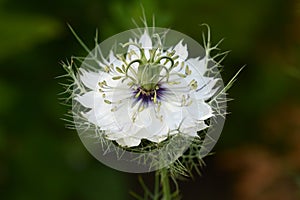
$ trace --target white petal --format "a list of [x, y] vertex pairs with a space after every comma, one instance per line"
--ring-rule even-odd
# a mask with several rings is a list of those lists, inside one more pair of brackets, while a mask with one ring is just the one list
[[198, 100], [197, 105], [199, 111], [199, 115], [197, 119], [198, 120], [205, 120], [211, 118], [213, 115], [213, 111], [210, 105], [209, 105], [203, 101], [201, 101], [199, 102]]
[[[187, 65], [192, 69], [197, 70], [197, 74], [198, 73], [203, 76], [206, 71], [207, 71], [206, 60], [207, 60], [206, 57], [205, 57], [201, 59], [198, 57], [196, 58], [191, 58], [186, 61]], [[195, 73], [194, 71], [193, 73]]]
[[113, 51], [110, 51], [109, 56], [109, 64], [112, 64], [116, 67], [121, 67], [123, 62], [116, 58]]
[[[133, 45], [129, 45], [127, 51], [128, 52], [134, 51], [136, 54], [137, 55], [132, 54], [134, 55], [129, 56], [129, 54], [127, 54], [126, 59], [126, 60], [128, 63], [133, 60], [140, 58], [140, 50], [138, 49], [139, 48]], [[136, 38], [134, 41], [131, 39], [129, 39], [129, 42], [132, 43], [137, 43], [137, 42]]]
[[166, 123], [162, 119], [162, 121], [158, 119], [154, 116], [152, 122], [151, 126], [149, 126], [148, 125], [147, 130], [149, 134], [148, 137], [151, 136], [166, 136], [168, 134], [169, 128]]
[[195, 120], [205, 120], [213, 116], [213, 112], [211, 106], [210, 106], [206, 103], [204, 101], [198, 100], [198, 101], [194, 99], [193, 98], [192, 103], [187, 109], [189, 116]]
[[107, 139], [112, 140], [119, 140], [124, 138], [129, 137], [126, 133], [120, 132], [114, 132], [110, 131], [106, 133], [107, 136], [106, 137]]
[[[107, 130], [107, 128], [104, 128], [112, 124], [113, 120], [112, 121], [111, 109], [111, 105], [104, 103], [102, 99], [101, 101], [97, 101], [96, 106], [89, 111], [83, 114], [85, 118], [87, 118], [88, 121], [96, 125], [102, 129], [103, 130]], [[108, 128], [113, 128], [114, 126], [110, 127]], [[115, 127], [114, 130], [116, 129]]]
[[142, 48], [147, 49], [151, 49], [152, 47], [152, 42], [150, 37], [146, 30], [145, 29], [144, 33], [140, 38], [139, 43], [141, 44]]
[[95, 114], [93, 110], [91, 110], [85, 113], [82, 113], [83, 117], [84, 117], [91, 123], [95, 125], [97, 125], [98, 124]]
[[[114, 87], [116, 88], [111, 89], [107, 92], [105, 92], [105, 98], [110, 101], [113, 102], [125, 102], [129, 100], [133, 95], [132, 89], [124, 87], [124, 85], [118, 85]], [[110, 86], [112, 85], [107, 84]], [[125, 84], [127, 83], [122, 83]]]
[[172, 101], [176, 101], [181, 100], [182, 95], [186, 95], [190, 91], [190, 87], [188, 86], [189, 82], [188, 83], [187, 79], [181, 78], [176, 75], [171, 75], [169, 81], [172, 82], [177, 82], [177, 84], [172, 84], [164, 83], [163, 82], [162, 87], [169, 89], [164, 93], [167, 95], [167, 99], [165, 100]]
[[[196, 81], [198, 86], [194, 93], [196, 98], [205, 99], [205, 100], [213, 96], [214, 94], [218, 89], [217, 86], [215, 90], [216, 83], [220, 80], [217, 78], [203, 76], [199, 70], [193, 67], [190, 67], [191, 74], [187, 76], [183, 79], [175, 76], [171, 76], [170, 79], [172, 81], [180, 81], [179, 85], [170, 86], [170, 88], [181, 88], [181, 89], [184, 94], [184, 88], [189, 89], [190, 89], [189, 85], [191, 81], [195, 80]], [[184, 68], [178, 72], [183, 74], [185, 73], [185, 69]]]
[[152, 142], [159, 143], [167, 139], [169, 137], [165, 136], [155, 136], [151, 137], [148, 137], [147, 139]]
[[[199, 99], [203, 99], [206, 100], [213, 96], [218, 89], [215, 84], [220, 80], [217, 78], [209, 77], [202, 75], [206, 72], [207, 68], [203, 68], [204, 64], [204, 59], [200, 60], [197, 58], [191, 58], [186, 62], [188, 65], [191, 72], [191, 74], [186, 77], [187, 78], [182, 79], [180, 85], [175, 85], [172, 87], [177, 88], [175, 87], [181, 88], [185, 88], [189, 89], [189, 84], [192, 80], [196, 81], [198, 86], [194, 94], [195, 95], [194, 97]], [[185, 67], [179, 71], [177, 72], [184, 74], [185, 72]], [[179, 80], [181, 80], [175, 76], [170, 76], [171, 80], [177, 78], [177, 82]]]
[[[157, 143], [159, 143], [165, 140], [166, 139], [167, 139], [169, 131], [169, 128], [166, 123], [164, 123], [159, 127], [159, 131], [154, 132], [154, 135], [152, 132], [152, 136], [148, 136], [147, 139], [150, 141]], [[149, 132], [152, 130], [148, 130]]]
[[101, 123], [102, 123], [105, 129], [109, 130], [110, 127], [113, 126], [115, 131], [116, 130], [118, 131], [116, 132], [113, 131], [110, 133], [111, 137], [118, 138], [125, 137], [123, 136], [118, 136], [119, 132], [127, 136], [133, 136], [144, 127], [139, 126], [135, 123], [133, 123], [132, 116], [129, 111], [131, 109], [129, 105], [131, 101], [127, 100], [127, 102], [125, 102], [119, 105], [118, 109], [115, 111], [110, 113], [111, 118], [100, 122]]
[[179, 56], [182, 60], [186, 60], [188, 56], [187, 45], [185, 44], [184, 46], [182, 43], [183, 40], [182, 40], [174, 47], [174, 51], [175, 50], [177, 55], [179, 55]]
[[113, 122], [114, 122], [113, 116], [114, 116], [112, 111], [111, 113], [112, 105], [110, 104], [105, 103], [103, 98], [101, 94], [98, 92], [96, 92], [91, 91], [81, 96], [78, 95], [75, 99], [76, 100], [84, 106], [92, 109], [88, 112], [83, 114], [87, 118], [87, 120], [103, 129], [104, 130], [110, 129], [114, 130], [118, 130], [116, 126]]
[[136, 126], [135, 125], [131, 123], [124, 124], [118, 123], [120, 122], [115, 120], [117, 119], [115, 118], [111, 120], [112, 122], [110, 126], [107, 126], [108, 129], [107, 130], [111, 132], [107, 133], [107, 137], [113, 140], [116, 140], [128, 137], [133, 137], [140, 138], [142, 137], [136, 137], [137, 133], [141, 131], [141, 128]]
[[143, 35], [140, 38], [139, 42], [141, 45], [141, 46], [144, 50], [144, 52], [146, 59], [150, 59], [150, 54], [149, 49], [152, 49], [152, 42], [150, 37], [146, 30], [145, 30]]
[[80, 73], [80, 79], [86, 87], [87, 87], [93, 90], [97, 90], [98, 86], [99, 79], [101, 74], [101, 72], [97, 73], [89, 71], [84, 70], [86, 69], [81, 68], [79, 69]]
[[145, 128], [152, 125], [152, 123], [153, 119], [152, 121], [153, 116], [151, 114], [151, 109], [149, 108], [147, 108], [142, 111], [138, 113], [137, 118], [135, 122], [135, 126], [136, 125], [142, 128]]
[[125, 147], [125, 146], [130, 147], [138, 146], [140, 144], [141, 140], [142, 139], [131, 137], [127, 137], [117, 140], [116, 141], [118, 144]]
[[194, 120], [191, 116], [187, 115], [186, 115], [182, 122], [180, 126], [180, 131], [184, 133], [184, 134], [188, 134], [189, 135], [194, 134], [194, 132], [197, 132], [196, 125], [196, 120]]
[[113, 115], [111, 111], [110, 110], [105, 112], [105, 111], [100, 113], [100, 112], [95, 113], [97, 121], [97, 125], [103, 130], [106, 130], [114, 132], [115, 131], [120, 131], [120, 129], [117, 125]]
[[131, 106], [131, 99], [126, 99], [128, 100], [124, 100], [124, 101], [117, 110], [118, 111], [114, 112], [113, 113], [116, 123], [118, 123], [120, 127], [126, 131], [130, 131], [128, 129], [132, 128], [133, 122], [132, 118], [133, 114]]
[[142, 139], [145, 138], [147, 138], [149, 136], [147, 130], [145, 128], [141, 128], [132, 135], [131, 136]]
[[177, 129], [183, 119], [182, 116], [182, 108], [167, 102], [163, 102], [161, 108], [162, 113], [163, 115], [163, 119], [164, 121], [167, 125], [170, 130], [172, 130]]
[[84, 107], [89, 108], [93, 108], [94, 106], [94, 102], [97, 101], [101, 101], [101, 96], [96, 93], [97, 92], [91, 91], [89, 92], [88, 92], [82, 95], [83, 96], [77, 95], [74, 99], [83, 105]]
[[[203, 75], [206, 71], [206, 68], [205, 70], [200, 68], [200, 67], [195, 66], [188, 63], [189, 69], [191, 72], [191, 74], [187, 75], [183, 80], [184, 83], [184, 80], [187, 85], [193, 80], [197, 81], [198, 87], [199, 88], [201, 88], [207, 85], [213, 86], [208, 88], [210, 91], [215, 84], [218, 80], [218, 79], [212, 77], [208, 77]], [[185, 74], [185, 67], [184, 67], [179, 71], [177, 72], [184, 74]], [[176, 76], [173, 77], [176, 78]], [[189, 61], [191, 60], [190, 58]], [[194, 57], [193, 59], [195, 59]]]
[[[208, 126], [202, 121], [197, 122], [190, 120], [192, 119], [187, 119], [187, 120], [183, 122], [183, 124], [181, 128], [181, 132], [183, 132], [183, 133], [193, 137], [198, 137], [197, 131], [200, 131], [206, 129]], [[191, 123], [192, 122], [194, 123]]]
[[201, 99], [206, 100], [212, 97], [216, 92], [219, 88], [217, 87], [215, 87], [217, 82], [220, 80], [218, 79], [208, 78], [206, 77], [207, 78], [201, 80], [204, 80], [201, 85], [198, 85], [198, 89], [194, 92], [194, 94], [197, 99]]
[[[112, 131], [118, 130], [118, 127], [111, 123], [112, 122], [110, 113], [108, 112], [96, 112], [94, 111], [96, 110], [92, 109], [91, 110], [87, 112], [82, 114], [89, 122], [97, 126], [102, 130], [114, 130]], [[109, 123], [111, 124], [108, 124]]]
[[198, 122], [197, 123], [197, 131], [200, 131], [205, 129], [209, 127], [210, 126], [206, 125], [204, 121], [200, 121]]
[[142, 138], [155, 142], [159, 142], [168, 135], [169, 129], [167, 125], [164, 120], [162, 120], [158, 119], [155, 112], [154, 113], [154, 108], [150, 107], [140, 113], [139, 115], [145, 115], [145, 116], [140, 118], [141, 122], [136, 121], [134, 124], [138, 125], [138, 123], [142, 123], [141, 129], [134, 134], [135, 137]]

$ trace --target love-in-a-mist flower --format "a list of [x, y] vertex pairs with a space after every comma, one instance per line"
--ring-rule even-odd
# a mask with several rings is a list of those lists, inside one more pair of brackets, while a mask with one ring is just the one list
[[[176, 183], [178, 176], [191, 176], [193, 171], [200, 172], [203, 163], [202, 158], [209, 154], [219, 137], [223, 127], [226, 113], [227, 91], [232, 85], [240, 71], [224, 86], [220, 73], [220, 64], [226, 53], [217, 53], [211, 57], [211, 52], [218, 49], [219, 43], [213, 46], [210, 42], [210, 30], [207, 25], [207, 37], [203, 33], [204, 47], [193, 39], [186, 35], [173, 30], [148, 26], [144, 20], [145, 28], [132, 29], [113, 36], [98, 44], [96, 36], [96, 46], [91, 52], [71, 28], [71, 30], [79, 42], [88, 53], [86, 57], [73, 57], [71, 63], [63, 64], [63, 68], [68, 72], [64, 77], [70, 78], [70, 84], [63, 84], [66, 88], [65, 93], [71, 94], [65, 101], [72, 99], [72, 115], [71, 127], [76, 129], [84, 145], [92, 155], [104, 164], [120, 171], [135, 173], [141, 173], [155, 171], [155, 180], [154, 193], [141, 181], [145, 193], [142, 198], [138, 194], [131, 193], [138, 199], [177, 199], [179, 190], [176, 186], [176, 192], [171, 192], [169, 177]], [[80, 69], [76, 66], [80, 62]]]
[[117, 53], [112, 48], [106, 57], [102, 55], [101, 49], [96, 50], [95, 55], [100, 59], [94, 59], [97, 66], [80, 68], [78, 79], [86, 88], [86, 92], [75, 95], [75, 101], [79, 102], [83, 107], [88, 108], [81, 114], [85, 119], [100, 129], [107, 140], [116, 141], [121, 147], [132, 147], [140, 145], [143, 139], [155, 143], [159, 143], [166, 140], [176, 134], [182, 134], [192, 137], [198, 137], [197, 133], [209, 127], [208, 121], [214, 114], [212, 107], [208, 102], [219, 88], [216, 83], [220, 80], [213, 76], [209, 76], [208, 64], [210, 60], [209, 55], [206, 54], [201, 57], [190, 52], [191, 49], [184, 40], [175, 40], [173, 44], [169, 44], [166, 49], [164, 42], [164, 35], [149, 31], [149, 29], [143, 29], [140, 35], [125, 42], [119, 45], [124, 49], [124, 53]]

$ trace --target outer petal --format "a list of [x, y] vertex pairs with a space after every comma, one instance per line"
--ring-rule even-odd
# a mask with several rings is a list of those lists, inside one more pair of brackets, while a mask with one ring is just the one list
[[[160, 126], [160, 131], [155, 133], [153, 136], [149, 136], [145, 139], [149, 139], [147, 140], [157, 143], [159, 143], [165, 140], [165, 138], [166, 140], [169, 132], [169, 128], [165, 122], [162, 126], [161, 128]], [[150, 132], [151, 130], [152, 129], [147, 130]]]
[[93, 91], [89, 91], [91, 92], [88, 92], [81, 96], [79, 95], [77, 95], [74, 99], [83, 105], [84, 107], [89, 108], [94, 108], [94, 103], [95, 101], [98, 102], [102, 100], [101, 96], [95, 92]]
[[93, 90], [97, 90], [98, 86], [98, 84], [101, 72], [97, 73], [89, 71], [84, 70], [86, 69], [81, 68], [79, 69], [80, 73], [80, 79], [86, 87], [87, 87]]
[[139, 42], [142, 46], [142, 48], [147, 49], [151, 49], [152, 47], [152, 41], [149, 35], [145, 29], [144, 33], [140, 38]]
[[210, 98], [216, 93], [219, 88], [217, 87], [215, 87], [217, 82], [219, 81], [219, 79], [207, 78], [206, 79], [201, 85], [199, 85], [197, 90], [193, 93], [197, 99], [201, 99], [206, 100]]
[[152, 41], [149, 35], [146, 30], [145, 30], [143, 35], [140, 38], [139, 42], [144, 50], [145, 50], [144, 52], [147, 59], [151, 58], [150, 57], [149, 49], [152, 49]]
[[111, 86], [109, 83], [109, 81], [107, 81], [108, 86], [113, 87], [113, 88], [106, 92], [105, 93], [105, 98], [110, 101], [119, 103], [120, 102], [124, 104], [124, 103], [128, 104], [128, 102], [127, 101], [132, 98], [133, 94], [132, 89], [131, 89], [124, 87], [125, 82], [121, 84], [115, 82], [119, 81], [113, 80], [111, 81], [115, 83], [111, 83], [116, 85]]
[[82, 96], [78, 95], [74, 98], [77, 101], [82, 105], [85, 107], [89, 108], [93, 108], [94, 106], [94, 92], [92, 91], [87, 93], [86, 93], [83, 95]]
[[119, 131], [114, 131], [114, 132], [110, 130], [109, 129], [107, 133], [106, 136], [107, 134], [107, 139], [112, 140], [118, 140], [129, 137], [133, 137], [131, 136], [130, 136], [125, 132], [120, 131], [118, 132]]
[[189, 67], [194, 69], [197, 70], [198, 73], [203, 76], [206, 71], [207, 71], [206, 60], [207, 60], [206, 57], [205, 57], [201, 59], [198, 57], [196, 58], [191, 58], [186, 61], [186, 63]]
[[183, 40], [182, 40], [174, 47], [174, 51], [175, 50], [177, 55], [179, 55], [179, 56], [183, 61], [187, 59], [188, 55], [187, 47], [186, 43], [184, 46], [182, 43]]
[[205, 129], [209, 127], [203, 122], [205, 121], [202, 121], [196, 122], [189, 118], [186, 118], [184, 122], [182, 124], [181, 128], [181, 132], [183, 132], [183, 133], [193, 137], [197, 137], [198, 136], [197, 131], [200, 131]]
[[[154, 108], [152, 109], [151, 110], [151, 122], [152, 122], [149, 127], [148, 125], [146, 128], [148, 133], [148, 136], [146, 137], [157, 136], [166, 136], [168, 133], [168, 129], [167, 125], [164, 120], [159, 118], [155, 112]], [[160, 114], [159, 112], [158, 114]]]
[[[200, 60], [198, 59], [200, 58], [191, 58], [186, 61], [188, 67], [191, 72], [189, 75], [187, 75], [185, 79], [181, 79], [181, 83], [180, 87], [183, 88], [181, 84], [186, 84], [187, 89], [188, 87], [189, 89], [188, 84], [193, 80], [197, 81], [198, 86], [195, 92], [193, 93], [195, 98], [202, 99], [206, 100], [213, 96], [218, 89], [216, 86], [216, 84], [219, 80], [220, 79], [216, 78], [204, 76], [204, 74], [207, 70], [205, 63], [206, 57], [205, 57]], [[185, 67], [184, 67], [179, 71], [177, 72], [184, 74], [185, 74]], [[173, 86], [176, 87], [177, 85]]]
[[141, 139], [133, 137], [127, 137], [120, 139], [116, 140], [117, 143], [122, 146], [132, 147], [137, 146], [140, 144], [141, 140]]
[[172, 130], [177, 129], [180, 124], [182, 121], [183, 120], [182, 115], [182, 107], [177, 106], [167, 102], [163, 102], [161, 108], [162, 113], [163, 115], [163, 119], [166, 124], [170, 130]]
[[[126, 57], [127, 62], [129, 62], [136, 59], [140, 58], [140, 51], [137, 47], [133, 45], [129, 45], [127, 51], [128, 53], [132, 51], [133, 51], [137, 54], [135, 55], [133, 55], [129, 56], [129, 53]], [[137, 42], [135, 39], [134, 42], [131, 38], [129, 41], [131, 43], [137, 43]]]
[[187, 111], [189, 116], [195, 120], [205, 120], [213, 116], [213, 111], [211, 107], [212, 106], [210, 106], [202, 100], [198, 100], [194, 99], [193, 98], [192, 103], [189, 107], [186, 108], [186, 112]]
[[[134, 121], [135, 125], [136, 125], [140, 127], [145, 128], [151, 126], [152, 126], [153, 122], [154, 118], [153, 120], [153, 115], [151, 114], [151, 110], [153, 109], [147, 108], [146, 109], [142, 111], [137, 114], [137, 118], [135, 122]], [[132, 110], [136, 110], [135, 108]]]
[[167, 136], [154, 136], [146, 138], [150, 141], [157, 143], [159, 143], [167, 139]]
[[116, 67], [121, 67], [123, 62], [116, 58], [113, 51], [110, 51], [109, 56], [109, 63], [114, 65]]
[[108, 120], [104, 122], [108, 125], [104, 129], [109, 130], [111, 125], [112, 126], [117, 127], [117, 129], [115, 129], [109, 133], [108, 137], [110, 138], [119, 139], [126, 137], [132, 137], [139, 131], [143, 128], [140, 124], [140, 126], [135, 123], [133, 123], [132, 118], [132, 116], [129, 111], [130, 109], [129, 105], [130, 100], [126, 100], [127, 102], [122, 103], [115, 112], [111, 112], [108, 114], [112, 117]]
[[111, 111], [111, 105], [104, 102], [101, 96], [102, 95], [93, 95], [98, 97], [93, 99], [93, 106], [91, 110], [83, 114], [90, 122], [100, 127], [101, 129], [105, 130], [108, 128], [104, 128], [110, 126], [110, 128], [114, 128], [111, 125], [113, 121]]
[[97, 126], [98, 122], [96, 116], [94, 112], [94, 110], [91, 110], [85, 113], [82, 113], [83, 117], [84, 117], [91, 123]]

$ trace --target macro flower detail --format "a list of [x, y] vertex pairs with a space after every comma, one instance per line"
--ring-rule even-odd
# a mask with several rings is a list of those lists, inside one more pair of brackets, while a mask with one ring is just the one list
[[130, 39], [126, 42], [119, 45], [124, 49], [124, 53], [117, 53], [112, 49], [106, 57], [102, 55], [102, 51], [98, 49], [96, 56], [102, 59], [96, 59], [97, 66], [93, 68], [81, 67], [79, 70], [78, 80], [83, 84], [86, 89], [84, 93], [76, 94], [75, 101], [79, 102], [86, 110], [82, 112], [82, 116], [89, 122], [98, 127], [102, 131], [105, 138], [109, 140], [114, 141], [123, 147], [132, 147], [139, 146], [144, 139], [154, 143], [159, 143], [177, 134], [181, 134], [192, 137], [198, 137], [198, 132], [209, 127], [209, 119], [215, 115], [212, 107], [209, 101], [221, 87], [217, 84], [220, 78], [210, 75], [210, 70], [208, 66], [210, 59], [209, 54], [194, 57], [190, 55], [190, 48], [184, 40], [180, 40], [166, 48], [163, 35], [145, 29], [138, 37]]

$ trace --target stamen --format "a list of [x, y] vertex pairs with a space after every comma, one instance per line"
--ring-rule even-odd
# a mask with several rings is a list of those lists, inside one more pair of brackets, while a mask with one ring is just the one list
[[124, 74], [124, 72], [121, 68], [117, 67], [116, 66], [116, 71], [122, 74]]
[[192, 90], [196, 90], [198, 87], [197, 81], [195, 81], [194, 79], [189, 83], [189, 87], [190, 86]]
[[134, 123], [136, 121], [137, 115], [138, 112], [135, 112], [132, 116], [132, 122]]
[[176, 81], [171, 81], [173, 82], [168, 82], [169, 85], [177, 85], [181, 83], [182, 82]]
[[110, 67], [109, 66], [105, 66], [104, 69], [104, 70], [106, 73], [110, 72]]
[[185, 73], [186, 75], [190, 75], [192, 72], [189, 68], [188, 64], [187, 66], [186, 64]]
[[104, 99], [104, 102], [108, 104], [112, 104], [112, 102], [106, 99]]
[[117, 111], [118, 107], [116, 106], [112, 108], [111, 111], [112, 112], [113, 112]]
[[185, 74], [179, 73], [175, 73], [175, 75], [179, 76], [181, 78], [186, 78], [188, 76]]
[[135, 96], [135, 98], [138, 98], [140, 95], [142, 91], [143, 90], [139, 90], [139, 91]]
[[142, 112], [143, 111], [145, 107], [144, 106], [140, 104], [139, 109], [138, 107], [138, 112]]
[[181, 62], [179, 71], [181, 71], [184, 67], [184, 62]]
[[155, 89], [154, 92], [153, 102], [156, 103], [157, 99], [157, 94]]
[[114, 80], [118, 80], [122, 78], [124, 76], [115, 76], [111, 78]]
[[159, 113], [161, 108], [161, 102], [159, 102], [155, 105], [157, 105], [156, 109], [156, 113]]
[[98, 84], [100, 87], [107, 86], [107, 83], [104, 79], [103, 81], [98, 83]]
[[183, 107], [186, 103], [186, 99], [185, 95], [182, 95], [181, 107], [182, 105]]

